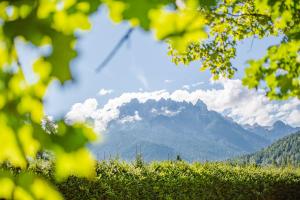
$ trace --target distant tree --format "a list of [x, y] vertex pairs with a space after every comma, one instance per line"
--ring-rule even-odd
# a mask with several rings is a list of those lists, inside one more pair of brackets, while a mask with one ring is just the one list
[[[300, 161], [299, 157], [300, 151], [300, 132], [293, 134], [285, 137], [277, 141], [268, 147], [262, 150], [252, 154], [248, 155], [242, 156], [239, 158], [234, 159], [233, 161], [239, 163], [244, 163], [248, 164], [255, 163], [258, 165], [265, 165], [286, 166], [288, 165], [293, 166], [300, 166]], [[294, 147], [292, 148], [286, 148], [288, 147]]]
[[176, 161], [182, 161], [182, 159], [180, 155], [178, 153], [176, 156]]
[[44, 116], [44, 118], [42, 120], [41, 124], [43, 129], [49, 134], [55, 134], [57, 133], [57, 129], [58, 127], [54, 121], [53, 121], [52, 117], [48, 116]]
[[134, 166], [137, 168], [142, 168], [145, 164], [143, 158], [142, 153], [137, 153], [135, 157]]

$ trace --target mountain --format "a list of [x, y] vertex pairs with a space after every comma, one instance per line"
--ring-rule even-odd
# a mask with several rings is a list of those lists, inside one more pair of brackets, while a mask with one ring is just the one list
[[288, 125], [281, 121], [277, 121], [271, 126], [261, 126], [257, 124], [252, 125], [254, 126], [249, 125], [245, 125], [244, 128], [249, 131], [253, 133], [257, 134], [271, 141], [274, 141], [279, 139], [292, 133], [294, 133], [298, 131], [300, 131], [300, 127], [293, 127]]
[[201, 100], [194, 104], [183, 101], [179, 102], [168, 99], [154, 100], [148, 100], [142, 104], [137, 98], [119, 107], [119, 117], [111, 121], [108, 125], [107, 130], [103, 135], [103, 142], [90, 147], [99, 160], [109, 156], [118, 156], [126, 160], [133, 160], [136, 154], [141, 152], [145, 161], [173, 159], [179, 154], [182, 158], [188, 161], [221, 160], [243, 154], [254, 152], [270, 144], [268, 140], [261, 136], [246, 130], [238, 124], [216, 112], [208, 110], [205, 104]]
[[300, 166], [300, 132], [297, 132], [297, 133], [287, 136], [281, 139], [280, 139], [268, 147], [255, 153], [247, 155], [234, 159], [231, 160], [231, 162], [239, 163], [240, 164], [244, 164], [255, 163], [259, 165], [268, 165], [273, 164], [281, 166], [289, 165], [290, 164], [296, 166]]

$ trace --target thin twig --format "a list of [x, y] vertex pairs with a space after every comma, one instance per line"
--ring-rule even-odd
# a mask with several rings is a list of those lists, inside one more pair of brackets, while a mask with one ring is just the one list
[[16, 64], [18, 68], [18, 71], [19, 69], [22, 76], [23, 77], [26, 84], [27, 84], [25, 74], [23, 70], [22, 65], [19, 59], [19, 57], [17, 54], [16, 63]]
[[125, 34], [119, 41], [108, 55], [100, 65], [96, 68], [96, 72], [100, 72], [111, 60], [123, 45], [125, 41], [127, 41], [129, 38], [131, 34], [134, 29], [135, 28], [130, 28]]
[[248, 51], [249, 53], [252, 49], [255, 38], [255, 36], [253, 36], [250, 47]]
[[270, 18], [270, 16], [262, 14], [256, 13], [244, 13], [238, 14], [226, 13], [224, 14], [229, 15], [235, 17], [250, 16], [259, 17], [263, 17]]

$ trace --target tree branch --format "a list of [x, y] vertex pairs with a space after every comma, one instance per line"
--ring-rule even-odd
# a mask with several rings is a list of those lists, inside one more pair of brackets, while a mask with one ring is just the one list
[[[17, 53], [16, 60], [16, 64], [18, 68], [20, 71], [20, 72], [23, 77], [25, 82], [26, 82], [25, 74], [23, 70], [22, 65], [19, 58], [19, 56]], [[16, 48], [16, 47], [17, 46], [13, 47]]]
[[257, 17], [261, 17], [270, 18], [270, 16], [262, 14], [256, 13], [244, 13], [238, 14], [226, 13], [224, 14], [229, 15], [235, 17], [250, 16]]
[[129, 38], [134, 29], [135, 28], [130, 28], [125, 34], [118, 42], [112, 50], [99, 66], [97, 67], [95, 71], [98, 72], [100, 72], [111, 60], [116, 54], [123, 45], [125, 41], [127, 41]]

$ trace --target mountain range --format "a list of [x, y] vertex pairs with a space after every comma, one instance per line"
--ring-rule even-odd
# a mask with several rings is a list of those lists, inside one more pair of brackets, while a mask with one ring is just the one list
[[252, 125], [244, 125], [244, 128], [249, 131], [256, 134], [261, 136], [271, 141], [274, 141], [279, 139], [290, 134], [290, 133], [294, 133], [298, 131], [300, 131], [300, 127], [292, 127], [285, 123], [281, 121], [277, 121], [271, 126], [261, 126], [257, 124]]
[[248, 125], [242, 126], [217, 112], [208, 110], [206, 105], [200, 100], [193, 104], [193, 103], [183, 101], [179, 102], [170, 99], [148, 100], [142, 103], [138, 99], [134, 99], [129, 102], [119, 107], [119, 117], [109, 122], [107, 129], [103, 134], [103, 142], [89, 146], [99, 160], [117, 156], [128, 161], [133, 160], [138, 153], [141, 153], [145, 161], [174, 159], [178, 154], [183, 159], [189, 161], [222, 160], [257, 151], [267, 146], [277, 139], [294, 132], [299, 129], [290, 126], [280, 121], [276, 122], [273, 126], [267, 127], [256, 125], [252, 126]]

